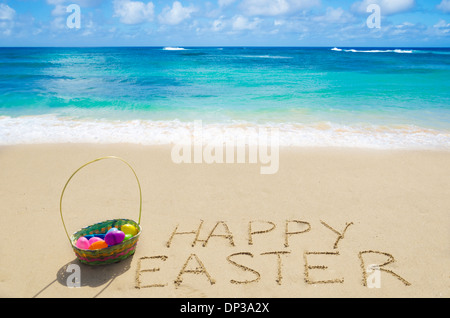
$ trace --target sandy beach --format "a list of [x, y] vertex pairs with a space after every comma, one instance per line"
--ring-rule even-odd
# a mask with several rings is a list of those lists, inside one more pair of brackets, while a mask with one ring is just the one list
[[[280, 150], [279, 171], [274, 175], [261, 175], [259, 164], [174, 164], [167, 146], [55, 144], [0, 147], [0, 191], [1, 195], [0, 218], [4, 233], [1, 244], [0, 275], [0, 296], [7, 297], [281, 297], [450, 297], [449, 213], [450, 209], [450, 153], [429, 151], [383, 151], [373, 150], [286, 148]], [[83, 265], [76, 258], [62, 225], [59, 208], [61, 191], [69, 176], [81, 165], [93, 159], [109, 155], [122, 157], [134, 167], [142, 186], [143, 206], [141, 222], [142, 232], [135, 255], [120, 263], [97, 267]], [[128, 168], [120, 161], [106, 160], [87, 166], [71, 182], [64, 197], [63, 216], [69, 233], [96, 222], [114, 218], [139, 219], [139, 195], [136, 181]], [[81, 288], [67, 287], [73, 264], [80, 266]]]

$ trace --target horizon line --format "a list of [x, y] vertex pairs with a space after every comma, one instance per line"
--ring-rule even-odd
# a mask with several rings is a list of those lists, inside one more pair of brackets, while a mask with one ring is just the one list
[[190, 46], [166, 45], [153, 45], [149, 46], [131, 45], [118, 45], [114, 46], [0, 46], [0, 49], [9, 48], [164, 48], [168, 47], [177, 48], [408, 48], [412, 49], [427, 48], [450, 49], [450, 46], [272, 46], [252, 45], [246, 46], [240, 45], [206, 46], [208, 45], [202, 46], [203, 45], [197, 46], [188, 45]]

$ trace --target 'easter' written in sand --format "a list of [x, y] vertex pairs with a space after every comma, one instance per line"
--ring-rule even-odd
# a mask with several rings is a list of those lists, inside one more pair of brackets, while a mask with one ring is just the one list
[[[290, 283], [284, 276], [283, 264], [289, 257], [299, 253], [298, 249], [293, 248], [290, 239], [296, 236], [304, 235], [313, 229], [309, 221], [291, 219], [285, 221], [279, 234], [283, 236], [283, 249], [266, 251], [257, 253], [246, 250], [229, 253], [224, 249], [222, 265], [237, 269], [241, 274], [236, 277], [235, 271], [230, 272], [229, 283], [234, 285], [257, 284], [263, 279], [261, 270], [248, 264], [252, 259], [259, 258], [263, 262], [272, 262], [276, 273], [275, 277], [265, 279], [279, 285]], [[176, 260], [180, 269], [172, 281], [161, 281], [157, 274], [172, 258], [165, 254], [139, 257], [135, 279], [135, 287], [139, 289], [164, 287], [172, 285], [176, 288], [182, 285], [185, 280], [201, 280], [207, 286], [214, 286], [217, 282], [214, 274], [217, 270], [223, 271], [225, 267], [217, 268], [205, 265], [205, 256], [200, 257], [197, 253], [187, 251], [181, 260], [177, 256]], [[329, 230], [335, 238], [333, 243], [328, 250], [304, 250], [301, 255], [303, 260], [301, 267], [303, 271], [298, 271], [298, 275], [303, 275], [303, 281], [306, 285], [325, 284], [341, 284], [345, 283], [345, 277], [338, 275], [330, 278], [330, 273], [335, 273], [336, 269], [329, 269], [330, 264], [335, 265], [336, 259], [342, 257], [339, 248], [353, 222], [346, 222], [339, 230], [320, 219], [320, 224]], [[176, 225], [165, 245], [169, 250], [174, 242], [189, 239], [191, 248], [199, 246], [208, 250], [212, 240], [222, 240], [229, 248], [237, 249], [235, 238], [226, 221], [217, 221], [210, 230], [204, 229], [204, 221], [200, 219], [198, 227], [188, 230], [181, 230], [180, 224]], [[360, 271], [354, 275], [361, 275], [362, 281], [361, 286], [366, 287], [369, 279], [367, 271], [367, 257], [373, 256], [382, 257], [383, 261], [379, 264], [370, 264], [371, 268], [375, 267], [381, 272], [392, 277], [405, 286], [412, 284], [396, 272], [389, 268], [389, 265], [395, 262], [394, 256], [387, 252], [368, 249], [366, 250], [358, 251], [352, 261], [359, 261]], [[264, 235], [277, 229], [277, 224], [271, 221], [259, 220], [248, 221], [248, 229], [246, 241], [248, 247], [253, 247], [255, 243], [255, 236]], [[206, 238], [200, 238], [206, 233]], [[328, 275], [322, 275], [328, 271]]]

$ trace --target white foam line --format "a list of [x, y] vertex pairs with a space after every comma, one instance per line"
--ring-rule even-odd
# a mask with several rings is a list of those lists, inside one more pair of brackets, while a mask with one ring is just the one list
[[262, 55], [241, 55], [241, 57], [250, 58], [259, 58], [276, 59], [291, 59], [294, 57], [280, 56]]
[[[290, 123], [258, 125], [246, 122], [236, 122], [232, 123], [210, 124], [203, 123], [202, 127], [203, 143], [208, 144], [222, 144], [231, 140], [239, 140], [247, 144], [258, 143], [258, 130], [276, 128], [279, 132], [279, 146], [318, 147], [350, 147], [380, 149], [399, 149], [410, 148], [441, 149], [450, 150], [450, 131], [440, 131], [412, 126], [394, 127], [385, 127], [369, 125], [349, 126], [327, 123], [306, 124]], [[85, 120], [63, 118], [50, 115], [47, 116], [31, 116], [14, 118], [4, 116], [0, 118], [0, 145], [29, 144], [56, 143], [128, 143], [148, 145], [156, 145], [173, 144], [194, 136], [195, 122], [182, 122], [178, 120], [164, 121], [135, 120], [129, 121]]]
[[340, 49], [335, 47], [330, 50], [339, 52], [343, 51], [345, 52], [360, 53], [390, 53], [409, 54], [414, 53], [413, 50], [403, 50], [399, 49], [389, 50], [366, 50], [346, 49]]
[[170, 51], [177, 51], [186, 50], [185, 48], [179, 47], [164, 47], [163, 50]]

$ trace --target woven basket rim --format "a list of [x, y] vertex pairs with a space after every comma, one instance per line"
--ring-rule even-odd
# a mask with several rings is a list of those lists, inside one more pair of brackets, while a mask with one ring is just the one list
[[[118, 219], [111, 219], [95, 223], [88, 226], [82, 228], [78, 230], [71, 235], [70, 240], [72, 247], [74, 250], [81, 251], [84, 253], [90, 253], [90, 252], [94, 253], [99, 250], [97, 250], [81, 249], [76, 246], [75, 238], [76, 234], [77, 234], [82, 231], [99, 224], [117, 221], [118, 220], [127, 221], [131, 221], [137, 225], [138, 229], [138, 233], [133, 236], [130, 240], [135, 240], [134, 245], [142, 232], [142, 228], [140, 224], [135, 221], [131, 219], [120, 218]], [[101, 251], [107, 251], [110, 249], [117, 249], [117, 247], [122, 246], [120, 245], [126, 244], [127, 241], [123, 241], [117, 245], [109, 246], [106, 248], [101, 249]]]

